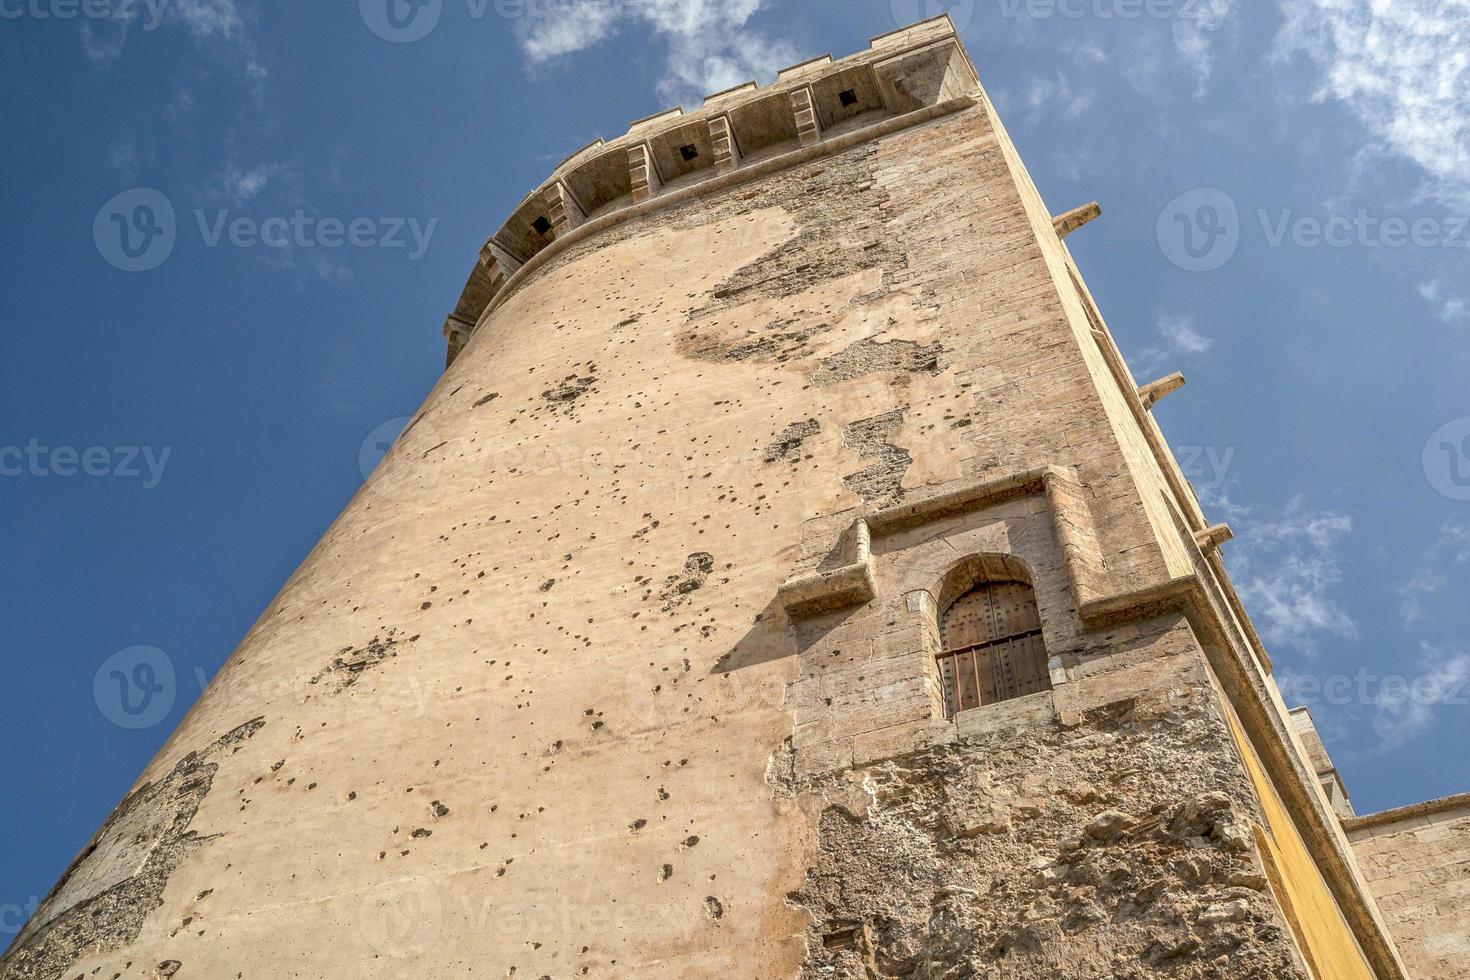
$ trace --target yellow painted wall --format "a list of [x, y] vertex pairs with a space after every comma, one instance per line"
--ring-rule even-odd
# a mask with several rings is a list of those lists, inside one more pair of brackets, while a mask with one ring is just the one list
[[1296, 935], [1297, 942], [1318, 980], [1372, 980], [1375, 976], [1300, 835], [1287, 812], [1252, 745], [1248, 741], [1232, 709], [1225, 707], [1231, 731], [1261, 802], [1266, 828], [1256, 836], [1263, 848], [1273, 886]]

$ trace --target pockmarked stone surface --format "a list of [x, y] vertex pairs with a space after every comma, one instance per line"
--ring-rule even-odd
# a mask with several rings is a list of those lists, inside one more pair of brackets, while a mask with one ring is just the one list
[[1387, 978], [1408, 976], [1369, 883], [1272, 679], [1270, 661], [1220, 563], [1221, 530], [1202, 514], [1130, 373], [1061, 236], [1092, 233], [1072, 201], [1050, 210], [1033, 187], [946, 16], [880, 37], [848, 59], [821, 58], [710, 98], [700, 110], [661, 112], [565, 160], [486, 243], [446, 324], [448, 368], [366, 484], [275, 598], [128, 797], [0, 961], [1, 977], [639, 977]]

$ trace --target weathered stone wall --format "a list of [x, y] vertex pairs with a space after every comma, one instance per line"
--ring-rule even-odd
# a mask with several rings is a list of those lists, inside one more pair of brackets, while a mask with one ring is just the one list
[[1470, 795], [1345, 821], [1361, 866], [1405, 960], [1415, 980], [1463, 980], [1470, 977]]
[[[128, 799], [173, 821], [132, 848], [97, 848], [77, 864], [2, 965], [5, 978], [78, 976], [324, 977], [1093, 976], [1298, 976], [1301, 964], [1248, 830], [1262, 818], [1225, 726], [1200, 642], [1178, 612], [1083, 630], [1052, 511], [1025, 499], [887, 542], [872, 626], [846, 654], [884, 659], [887, 615], [929, 608], [892, 590], [913, 563], [959, 547], [1027, 556], [1064, 684], [1037, 699], [945, 720], [933, 714], [879, 738], [863, 737], [933, 665], [903, 647], [905, 677], [881, 678], [842, 658], [832, 631], [787, 617], [777, 598], [790, 576], [822, 567], [858, 514], [1053, 464], [1074, 473], [1096, 574], [1119, 591], [1168, 580], [1184, 541], [1160, 542], [1159, 488], [1139, 439], [1122, 449], [1123, 390], [1099, 394], [1099, 357], [1050, 261], [983, 104], [632, 219], [563, 250], [521, 281], [471, 337], [386, 460], [263, 615]], [[842, 663], [848, 714], [802, 682]], [[826, 761], [802, 744], [825, 724]], [[183, 780], [171, 810], [156, 801]]]

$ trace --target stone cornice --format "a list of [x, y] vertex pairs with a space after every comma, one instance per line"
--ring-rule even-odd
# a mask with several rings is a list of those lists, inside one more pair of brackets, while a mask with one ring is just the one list
[[872, 39], [869, 49], [834, 62], [828, 55], [782, 70], [769, 86], [747, 83], [710, 96], [700, 108], [688, 113], [678, 106], [634, 122], [622, 137], [594, 140], [565, 159], [542, 184], [526, 195], [502, 227], [488, 240], [445, 327], [451, 362], [478, 324], [531, 272], [573, 242], [630, 218], [855, 145], [977, 103], [979, 80], [947, 14]]
[[1350, 833], [1359, 831], [1376, 829], [1416, 818], [1427, 818], [1462, 810], [1470, 816], [1470, 793], [1465, 793], [1359, 816], [1344, 819], [1342, 823], [1344, 830]]

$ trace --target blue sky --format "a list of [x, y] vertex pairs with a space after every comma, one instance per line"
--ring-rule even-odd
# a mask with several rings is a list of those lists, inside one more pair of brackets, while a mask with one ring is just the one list
[[[1295, 701], [1310, 701], [1360, 812], [1470, 789], [1470, 601], [1470, 0], [981, 0], [943, 5], [927, 0], [419, 0], [390, 20], [385, 1], [293, 3], [234, 0], [0, 0], [4, 329], [0, 333], [0, 496], [4, 754], [0, 756], [0, 943], [93, 833], [257, 615], [363, 479], [380, 443], [416, 406], [443, 366], [439, 329], [483, 240], [561, 157], [598, 135], [614, 137], [632, 120], [824, 52], [846, 55], [899, 24], [948, 9], [1052, 210], [1099, 199], [1105, 216], [1068, 240], [1140, 380], [1183, 369], [1191, 383], [1157, 411], [1210, 515], [1236, 527], [1227, 559]], [[124, 700], [114, 670], [135, 686]]]

